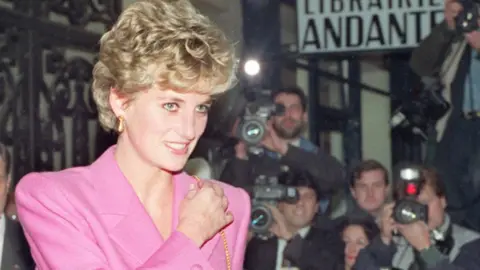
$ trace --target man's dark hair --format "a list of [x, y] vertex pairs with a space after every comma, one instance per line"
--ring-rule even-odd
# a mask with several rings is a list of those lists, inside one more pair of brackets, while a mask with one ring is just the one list
[[434, 191], [437, 196], [441, 197], [445, 197], [446, 193], [446, 187], [439, 174], [435, 169], [428, 167], [424, 167], [422, 170], [422, 177], [424, 180], [424, 185], [429, 185]]
[[10, 154], [6, 146], [2, 143], [0, 143], [0, 161], [1, 159], [4, 163], [6, 176], [8, 176], [10, 173], [11, 169], [10, 162], [11, 164], [11, 159]]
[[363, 173], [371, 171], [379, 170], [383, 172], [385, 180], [385, 184], [388, 185], [390, 182], [388, 174], [388, 170], [379, 162], [375, 160], [371, 159], [367, 160], [365, 160], [361, 162], [353, 169], [352, 176], [350, 179], [350, 187], [354, 187], [357, 180], [361, 178]]
[[306, 172], [297, 171], [291, 170], [287, 172], [281, 173], [278, 178], [278, 182], [283, 185], [291, 187], [306, 187], [311, 189], [315, 192], [317, 201], [321, 200], [321, 194], [314, 182], [310, 174]]
[[304, 91], [299, 87], [297, 86], [291, 86], [287, 87], [281, 88], [276, 91], [273, 91], [272, 96], [272, 100], [275, 100], [278, 95], [283, 94], [295, 95], [299, 98], [303, 111], [306, 112], [307, 108], [307, 98]]

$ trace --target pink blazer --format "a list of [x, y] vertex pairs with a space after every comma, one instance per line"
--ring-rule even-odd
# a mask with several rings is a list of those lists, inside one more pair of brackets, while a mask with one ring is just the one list
[[[34, 173], [28, 174], [21, 180], [16, 189], [17, 210], [33, 255], [39, 269], [76, 269], [80, 270], [103, 269], [119, 270], [123, 269], [204, 270], [210, 269], [221, 270], [227, 269], [223, 242], [219, 233], [201, 248], [197, 248], [189, 238], [177, 231], [173, 231], [170, 237], [164, 240], [128, 182], [119, 169], [114, 158], [114, 147], [112, 147], [90, 166], [73, 168], [58, 172]], [[229, 210], [234, 214], [234, 222], [225, 229], [233, 270], [242, 270], [250, 213], [250, 200], [246, 192], [241, 189], [220, 183], [229, 199]], [[196, 182], [191, 176], [182, 173], [174, 176], [174, 191], [173, 229], [177, 227], [179, 204], [186, 195], [190, 183]]]

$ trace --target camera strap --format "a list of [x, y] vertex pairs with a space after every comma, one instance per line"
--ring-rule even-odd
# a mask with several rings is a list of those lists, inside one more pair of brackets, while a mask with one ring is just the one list
[[443, 254], [447, 256], [449, 256], [451, 251], [452, 250], [455, 243], [454, 239], [452, 235], [452, 226], [453, 225], [449, 224], [448, 229], [443, 233], [442, 237], [438, 237], [432, 236], [434, 243], [435, 247]]

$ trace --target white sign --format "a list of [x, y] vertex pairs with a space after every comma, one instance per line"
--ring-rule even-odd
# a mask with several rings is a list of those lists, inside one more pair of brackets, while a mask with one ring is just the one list
[[326, 53], [398, 49], [415, 47], [424, 38], [430, 33], [432, 28], [444, 19], [444, 0], [297, 0], [298, 47], [299, 53]]

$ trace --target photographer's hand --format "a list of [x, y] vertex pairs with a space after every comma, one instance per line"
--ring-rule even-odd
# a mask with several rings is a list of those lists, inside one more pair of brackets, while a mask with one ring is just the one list
[[382, 242], [386, 245], [390, 245], [392, 239], [393, 233], [393, 232], [396, 228], [397, 224], [393, 218], [393, 209], [395, 205], [395, 203], [389, 203], [384, 206], [381, 213], [380, 220], [381, 238]]
[[239, 141], [235, 146], [235, 155], [237, 159], [246, 160], [248, 159], [247, 151], [245, 142]]
[[465, 37], [469, 45], [478, 52], [480, 51], [480, 31], [475, 31], [465, 34]]
[[247, 243], [250, 242], [251, 238], [252, 240], [255, 235], [255, 233], [253, 231], [249, 230], [247, 234]]
[[428, 226], [422, 221], [418, 221], [411, 224], [407, 224], [405, 225], [399, 223], [398, 228], [399, 231], [410, 244], [413, 248], [419, 251], [429, 248], [431, 244], [430, 239], [430, 235]]
[[461, 4], [456, 0], [445, 0], [445, 6], [444, 10], [445, 20], [450, 30], [454, 30], [455, 28], [455, 18], [461, 11], [463, 9]]
[[289, 241], [295, 234], [295, 232], [291, 232], [288, 228], [286, 222], [286, 220], [282, 213], [281, 213], [277, 207], [270, 205], [266, 205], [271, 211], [274, 220], [274, 224], [270, 227], [269, 231], [277, 237], [284, 240]]
[[270, 120], [267, 124], [267, 131], [265, 136], [262, 142], [263, 146], [269, 150], [272, 151], [276, 152], [282, 155], [286, 154], [288, 150], [288, 143], [287, 141], [280, 138], [275, 131], [273, 127], [273, 125], [271, 121]]

